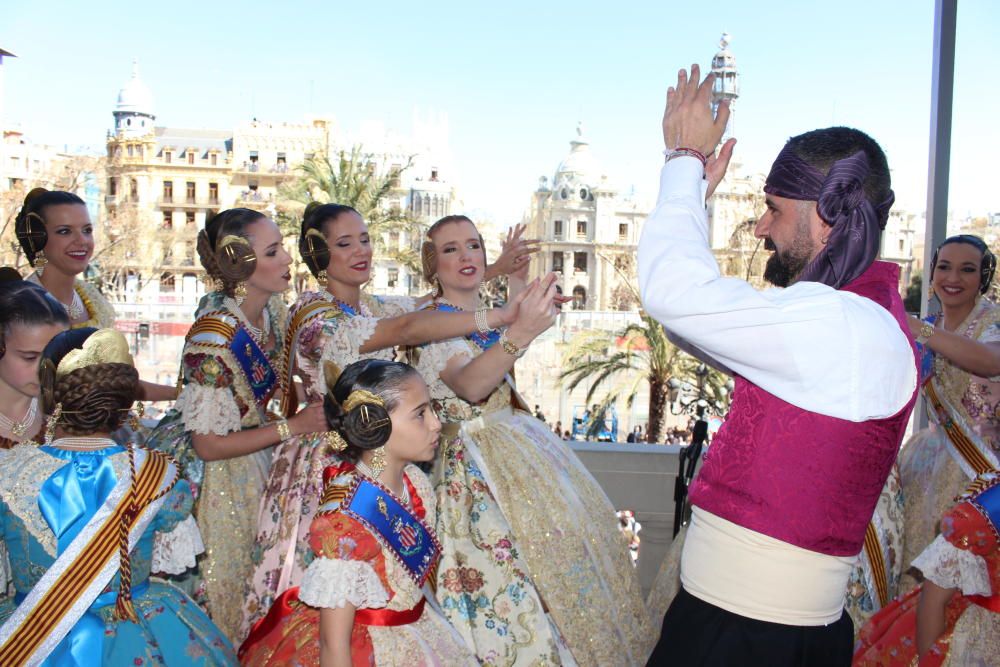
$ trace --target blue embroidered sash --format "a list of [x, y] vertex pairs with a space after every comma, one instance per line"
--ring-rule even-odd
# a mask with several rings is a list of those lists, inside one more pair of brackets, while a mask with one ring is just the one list
[[1000, 531], [1000, 484], [995, 483], [970, 501], [983, 516], [992, 524], [994, 531]]
[[[466, 337], [480, 348], [485, 351], [500, 341], [500, 331], [494, 330], [485, 334], [481, 332], [477, 331], [467, 335]], [[464, 312], [463, 310], [448, 303], [434, 302], [430, 307], [436, 310], [447, 312]]]
[[231, 351], [240, 366], [258, 404], [265, 403], [277, 385], [278, 378], [268, 358], [243, 325], [236, 327], [230, 346]]
[[365, 525], [380, 542], [391, 550], [418, 587], [422, 585], [439, 557], [441, 548], [436, 537], [430, 529], [395, 498], [388, 490], [358, 474], [339, 508], [341, 512]]

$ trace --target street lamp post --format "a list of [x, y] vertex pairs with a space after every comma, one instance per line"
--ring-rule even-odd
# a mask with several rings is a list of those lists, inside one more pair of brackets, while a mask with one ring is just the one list
[[710, 406], [719, 413], [725, 409], [724, 401], [727, 395], [732, 392], [733, 384], [731, 379], [720, 390], [721, 395], [717, 398], [709, 400], [706, 390], [706, 382], [710, 369], [702, 362], [695, 370], [696, 386], [672, 378], [667, 382], [670, 393], [670, 409], [673, 414], [678, 415], [687, 413], [696, 417], [690, 444], [682, 449], [678, 457], [678, 473], [675, 481], [674, 496], [675, 506], [673, 535], [676, 536], [683, 524], [687, 521], [690, 510], [687, 501], [687, 490], [693, 478], [708, 432], [708, 425], [704, 415]]

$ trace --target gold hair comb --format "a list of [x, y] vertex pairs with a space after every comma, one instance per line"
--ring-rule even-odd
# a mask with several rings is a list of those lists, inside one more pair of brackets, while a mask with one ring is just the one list
[[66, 354], [56, 368], [56, 377], [60, 378], [76, 370], [93, 365], [107, 363], [121, 363], [134, 366], [134, 362], [129, 350], [128, 342], [121, 333], [113, 329], [104, 328], [97, 331], [88, 337], [80, 349], [75, 349]]

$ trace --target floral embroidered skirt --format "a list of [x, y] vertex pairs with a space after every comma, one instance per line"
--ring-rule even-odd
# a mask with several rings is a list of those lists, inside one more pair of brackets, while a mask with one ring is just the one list
[[[437, 597], [453, 625], [475, 646], [478, 658], [489, 665], [559, 664], [558, 643], [562, 638], [579, 665], [644, 665], [656, 638], [643, 602], [638, 579], [610, 501], [574, 453], [541, 422], [524, 412], [504, 409], [462, 424], [459, 434], [443, 447], [437, 468], [438, 532], [445, 552], [438, 573]], [[546, 607], [559, 633], [554, 633], [544, 614]]]

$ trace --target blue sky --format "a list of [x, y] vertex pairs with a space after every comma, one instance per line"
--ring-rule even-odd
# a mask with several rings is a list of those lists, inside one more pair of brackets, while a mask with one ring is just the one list
[[[697, 61], [707, 69], [723, 31], [729, 31], [742, 78], [736, 125], [739, 157], [750, 168], [764, 172], [788, 135], [832, 124], [853, 125], [871, 133], [888, 152], [899, 203], [914, 211], [925, 208], [933, 7], [932, 0], [844, 0], [817, 6], [800, 0], [689, 2], [424, 2], [194, 2], [179, 0], [168, 3], [85, 2], [6, 3], [0, 45], [19, 57], [6, 60], [6, 118], [19, 123], [33, 139], [63, 145], [102, 145], [119, 87], [129, 78], [132, 57], [139, 59], [143, 78], [153, 91], [158, 125], [225, 128], [247, 119], [298, 121], [310, 112], [334, 115], [345, 129], [372, 118], [407, 133], [414, 108], [448, 113], [461, 193], [468, 209], [491, 215], [501, 226], [518, 219], [541, 175], [550, 175], [566, 152], [577, 121], [584, 121], [592, 147], [613, 182], [653, 197], [662, 146], [659, 125], [665, 91], [680, 67]], [[993, 174], [1000, 143], [994, 117], [1000, 105], [1000, 86], [987, 76], [996, 68], [993, 41], [1000, 28], [1000, 11], [993, 0], [964, 0], [960, 5], [953, 145], [951, 209], [960, 214], [1000, 210]]]

